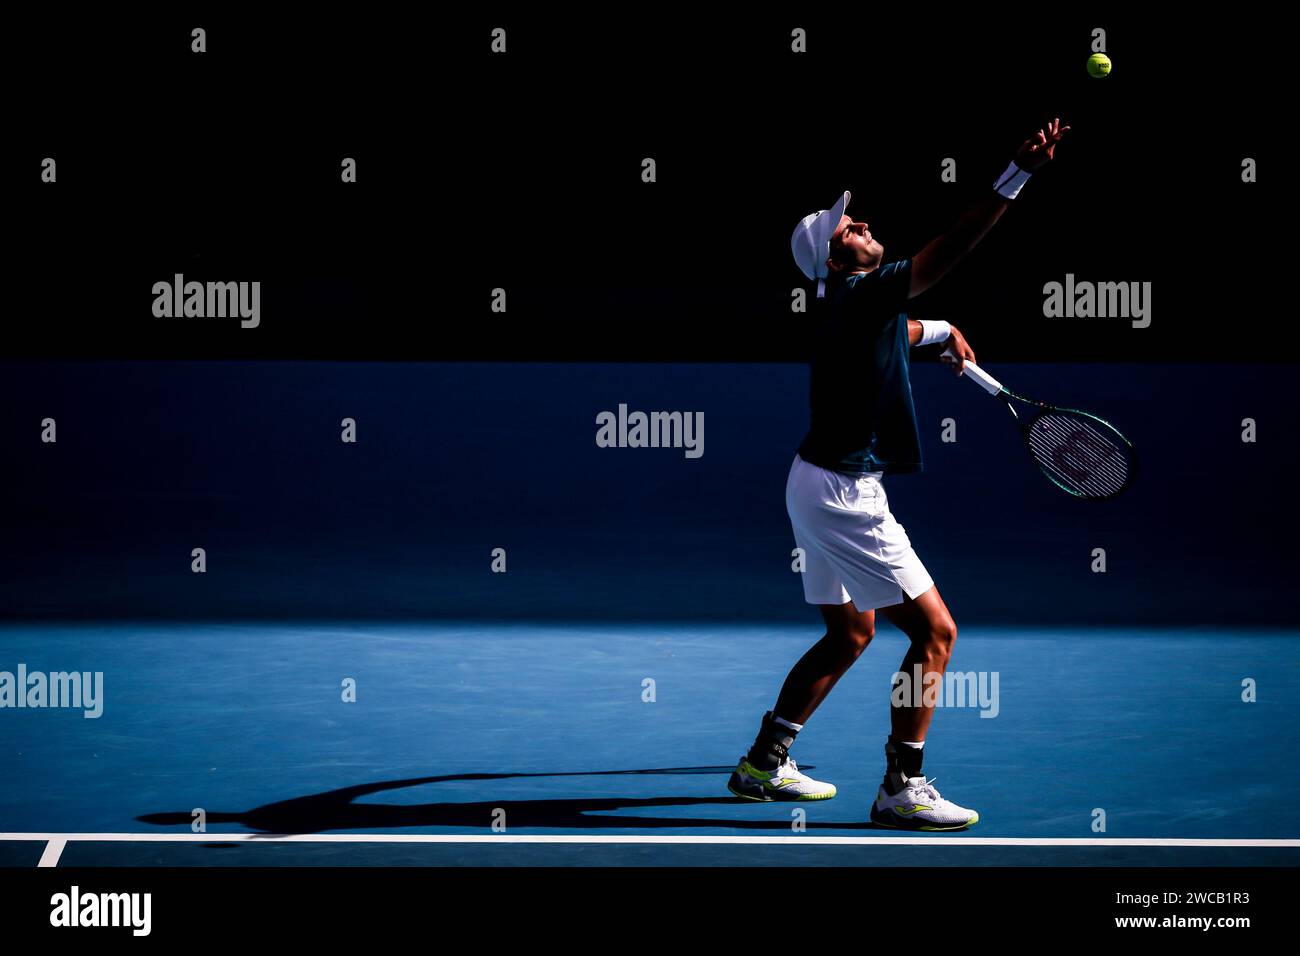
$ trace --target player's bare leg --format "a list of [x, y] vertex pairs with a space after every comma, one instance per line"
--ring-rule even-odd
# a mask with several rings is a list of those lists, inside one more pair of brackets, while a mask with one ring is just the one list
[[801, 800], [827, 799], [835, 795], [836, 789], [833, 785], [811, 779], [800, 771], [787, 753], [798, 732], [841, 677], [858, 658], [874, 636], [874, 611], [861, 612], [850, 602], [842, 605], [819, 605], [827, 629], [824, 636], [803, 655], [788, 674], [779, 695], [775, 710], [764, 715], [758, 736], [750, 750], [741, 760], [729, 782], [729, 790], [736, 795], [756, 800], [796, 799]]
[[[910, 646], [898, 670], [913, 681], [919, 663], [923, 682], [927, 674], [936, 673], [942, 676], [950, 659], [957, 632], [955, 623], [936, 586], [931, 588], [914, 600], [905, 596], [901, 604], [879, 609], [881, 613], [908, 637]], [[896, 741], [923, 742], [934, 715], [934, 706], [915, 706], [913, 695], [907, 694], [902, 706], [891, 706], [891, 732]]]
[[801, 724], [806, 722], [842, 676], [852, 665], [874, 637], [875, 611], [858, 611], [852, 601], [842, 605], [818, 605], [827, 628], [825, 635], [804, 654], [788, 674], [778, 697], [775, 713], [790, 722]]

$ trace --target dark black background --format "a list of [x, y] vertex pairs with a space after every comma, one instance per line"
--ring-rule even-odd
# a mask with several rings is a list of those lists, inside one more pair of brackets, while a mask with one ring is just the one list
[[[1283, 177], [1267, 151], [1286, 138], [1275, 50], [1285, 33], [1265, 19], [1147, 23], [1099, 10], [1082, 18], [1023, 8], [956, 19], [927, 8], [885, 14], [848, 8], [786, 14], [465, 15], [105, 18], [15, 26], [9, 228], [18, 240], [0, 363], [0, 425], [16, 438], [2, 481], [10, 501], [1, 603], [16, 614], [464, 614], [801, 617], [807, 611], [789, 585], [782, 477], [806, 424], [805, 379], [788, 369], [750, 367], [805, 358], [808, 317], [790, 314], [791, 289], [806, 286], [788, 251], [794, 223], [847, 189], [890, 255], [909, 255], [987, 191], [1024, 136], [1055, 115], [1073, 125], [1066, 141], [984, 243], [912, 311], [959, 322], [985, 365], [1026, 394], [1087, 408], [1117, 421], [1145, 454], [1143, 487], [1096, 515], [1064, 502], [1021, 461], [1005, 414], [962, 385], [917, 377], [930, 468], [890, 490], [918, 543], [942, 541], [953, 573], [935, 563], [966, 620], [1055, 619], [1067, 605], [1075, 622], [1290, 621], [1289, 604], [1260, 598], [1291, 578], [1296, 409], [1293, 364], [1216, 372], [1213, 362], [1295, 362], [1284, 299]], [[607, 456], [592, 444], [592, 416], [621, 402], [709, 411], [711, 452], [704, 460]], [[263, 280], [262, 324], [152, 317], [153, 284], [178, 272], [193, 280]], [[1088, 281], [1152, 281], [1153, 323], [1043, 317], [1042, 284], [1071, 272]], [[505, 531], [518, 548], [532, 534], [532, 591], [501, 603], [480, 559]], [[1083, 592], [1073, 571], [1101, 534], [1130, 561], [1125, 594]], [[312, 359], [608, 362], [549, 370], [503, 365], [314, 366]], [[208, 590], [181, 559], [199, 537], [237, 579]], [[338, 456], [337, 423], [347, 414], [366, 422], [368, 442], [355, 459]], [[124, 359], [298, 359], [304, 366], [125, 364]], [[1093, 27], [1106, 28], [1113, 74], [1094, 80], [1085, 71]], [[1231, 546], [1186, 517], [1231, 501]], [[44, 416], [60, 418], [61, 451], [44, 455], [27, 445]], [[1011, 530], [1038, 543], [990, 564], [980, 557]], [[961, 415], [962, 455], [936, 442], [934, 422]], [[1217, 546], [1233, 555], [1229, 581], [1202, 557]], [[691, 370], [626, 363], [670, 360], [725, 362]], [[58, 157], [59, 183], [38, 182], [41, 156]], [[807, 28], [811, 53], [788, 52], [792, 26]], [[359, 160], [359, 183], [338, 182], [340, 157]], [[1261, 182], [1241, 183], [1241, 157], [1259, 160]], [[490, 29], [507, 27], [508, 53], [490, 53]], [[195, 23], [208, 29], [208, 53], [189, 52]], [[753, 593], [742, 602], [713, 600], [744, 580]], [[1259, 444], [1239, 440], [1244, 418], [1260, 421]], [[658, 182], [640, 182], [642, 157], [658, 159]], [[489, 311], [492, 288], [507, 289], [509, 312]], [[940, 182], [942, 158], [957, 159], [958, 183]], [[115, 359], [97, 368], [32, 359]], [[617, 576], [659, 583], [630, 590]]]
[[[109, 947], [137, 942], [128, 929], [49, 928], [50, 897], [76, 884], [85, 893], [151, 892], [153, 939], [159, 943], [195, 939], [242, 944], [254, 936], [297, 943], [370, 944], [399, 927], [416, 935], [465, 928], [489, 940], [519, 933], [499, 926], [543, 927], [564, 920], [569, 938], [615, 945], [677, 939], [725, 947], [749, 927], [762, 934], [783, 921], [802, 936], [848, 935], [969, 945], [971, 941], [1134, 940], [1168, 937], [1182, 947], [1195, 937], [1229, 948], [1276, 938], [1285, 927], [1295, 871], [1281, 867], [1160, 869], [1151, 867], [945, 867], [940, 875], [931, 870], [822, 867], [814, 902], [788, 904], [777, 917], [756, 916], [747, 883], [759, 874], [798, 886], [810, 876], [803, 869], [745, 866], [745, 857], [724, 874], [711, 867], [664, 869], [648, 866], [543, 869], [513, 866], [416, 871], [381, 867], [323, 868], [77, 868], [0, 870], [0, 909], [9, 939], [71, 940]], [[862, 895], [883, 881], [941, 881], [942, 917], [929, 919], [893, 904], [871, 904]], [[1144, 907], [1114, 903], [1116, 894], [1185, 893], [1190, 890], [1249, 894], [1249, 904]], [[1249, 917], [1250, 927], [1199, 929], [1117, 928], [1116, 916]]]
[[[1097, 7], [1083, 16], [1023, 6], [954, 17], [923, 5], [882, 13], [865, 6], [725, 16], [692, 10], [601, 14], [300, 15], [239, 20], [205, 13], [14, 21], [4, 197], [11, 240], [10, 315], [0, 355], [11, 357], [710, 360], [792, 361], [806, 357], [789, 296], [802, 281], [788, 250], [794, 223], [847, 188], [891, 258], [911, 255], [986, 191], [1024, 137], [1058, 114], [1073, 127], [1054, 164], [1034, 179], [994, 233], [941, 286], [912, 303], [912, 315], [958, 321], [978, 349], [1001, 360], [1291, 361], [1291, 353], [1263, 327], [1278, 315], [1285, 222], [1278, 147], [1289, 124], [1279, 95], [1286, 31], [1263, 15], [1169, 18], [1153, 23]], [[263, 281], [263, 325], [153, 319], [151, 285], [180, 271], [189, 279]], [[1125, 320], [1044, 319], [1042, 285], [1069, 273], [1090, 281], [1152, 281], [1153, 325], [1135, 330]], [[1093, 27], [1106, 28], [1112, 75], [1094, 80], [1085, 72]], [[341, 157], [358, 159], [359, 183], [338, 182]], [[809, 30], [809, 54], [789, 52], [792, 27]], [[208, 53], [189, 52], [192, 26], [208, 29]], [[55, 156], [60, 182], [40, 183], [39, 162]], [[507, 28], [508, 53], [492, 55], [489, 32]], [[1260, 182], [1241, 183], [1241, 159], [1258, 160]], [[494, 287], [508, 290], [508, 313], [489, 311]], [[640, 182], [640, 161], [656, 158], [658, 182]], [[958, 182], [939, 181], [944, 157], [957, 159]]]

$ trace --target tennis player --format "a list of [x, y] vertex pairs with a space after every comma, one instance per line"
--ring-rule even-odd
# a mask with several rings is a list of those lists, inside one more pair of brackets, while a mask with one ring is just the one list
[[[941, 343], [954, 353], [949, 362], [958, 374], [975, 355], [959, 330], [947, 322], [909, 320], [905, 302], [937, 284], [999, 219], [1031, 175], [1052, 158], [1054, 148], [1069, 128], [1056, 119], [1022, 145], [990, 195], [967, 211], [947, 233], [931, 241], [911, 259], [884, 262], [884, 249], [865, 223], [847, 216], [848, 192], [830, 209], [806, 216], [793, 232], [792, 247], [799, 268], [817, 287], [821, 315], [816, 327], [811, 375], [811, 426], [794, 459], [786, 487], [786, 502], [796, 544], [803, 554], [802, 582], [806, 601], [819, 606], [827, 633], [801, 657], [787, 676], [773, 710], [764, 715], [756, 741], [728, 780], [731, 793], [753, 800], [820, 800], [835, 797], [836, 787], [801, 773], [788, 751], [817, 707], [872, 640], [877, 609], [909, 638], [910, 646], [898, 671], [912, 677], [918, 664], [925, 680], [946, 670], [957, 632], [953, 618], [901, 525], [890, 512], [882, 477], [921, 470], [922, 458], [909, 377], [910, 348]], [[977, 823], [979, 813], [944, 799], [922, 773], [923, 751], [934, 706], [916, 705], [910, 692], [891, 708], [891, 732], [885, 744], [885, 772], [870, 814], [873, 823], [910, 830], [960, 830]]]

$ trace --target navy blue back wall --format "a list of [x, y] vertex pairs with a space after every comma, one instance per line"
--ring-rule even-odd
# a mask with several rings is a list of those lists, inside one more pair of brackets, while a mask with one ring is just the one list
[[[406, 617], [815, 620], [790, 569], [792, 541], [782, 501], [786, 472], [806, 425], [807, 368], [797, 365], [620, 365], [289, 363], [31, 363], [0, 364], [0, 426], [4, 451], [0, 608], [6, 617]], [[1290, 484], [1298, 456], [1294, 366], [997, 365], [986, 360], [1011, 388], [1109, 417], [1138, 445], [1143, 469], [1138, 486], [1114, 503], [1080, 503], [1055, 490], [1029, 465], [1007, 413], [976, 387], [931, 362], [913, 365], [913, 378], [927, 464], [925, 473], [887, 479], [890, 502], [960, 622], [1291, 624], [1297, 523]], [[624, 403], [632, 410], [704, 412], [704, 455], [688, 460], [680, 449], [602, 449], [595, 446], [596, 415]], [[343, 418], [357, 419], [359, 442], [338, 440]], [[40, 443], [40, 421], [56, 419], [58, 443]], [[1241, 420], [1258, 419], [1258, 442], [1241, 442]], [[506, 549], [508, 573], [490, 573], [491, 551]], [[207, 551], [207, 573], [190, 573], [190, 551]], [[940, 442], [940, 421], [955, 418], [958, 442]], [[1107, 573], [1091, 572], [1093, 548], [1106, 549]]]

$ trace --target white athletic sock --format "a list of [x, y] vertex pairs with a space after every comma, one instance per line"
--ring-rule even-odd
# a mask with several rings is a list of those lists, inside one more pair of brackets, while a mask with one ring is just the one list
[[775, 723], [782, 725], [798, 733], [803, 729], [804, 725], [790, 722], [774, 714], [773, 715], [773, 719]]
[[925, 741], [913, 742], [902, 741], [901, 743], [906, 746], [912, 747], [918, 749], [923, 749]]

